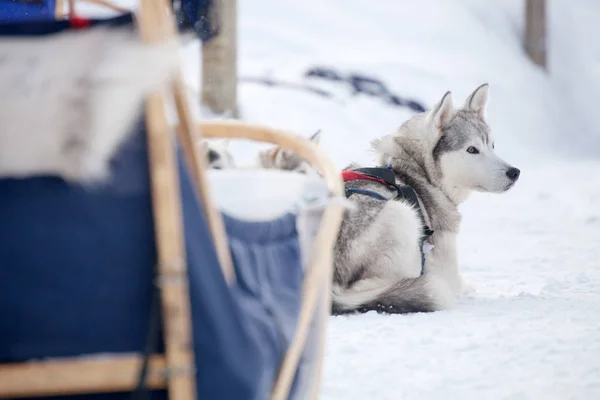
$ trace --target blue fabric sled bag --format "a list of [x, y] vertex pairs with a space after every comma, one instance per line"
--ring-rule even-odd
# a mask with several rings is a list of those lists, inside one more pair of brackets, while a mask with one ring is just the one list
[[56, 0], [0, 0], [0, 21], [20, 21], [43, 20], [50, 20], [54, 19], [56, 4]]

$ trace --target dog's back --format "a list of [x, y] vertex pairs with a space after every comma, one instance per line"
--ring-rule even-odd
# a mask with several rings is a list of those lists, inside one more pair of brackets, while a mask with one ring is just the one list
[[[356, 206], [354, 210], [348, 210], [343, 220], [334, 253], [333, 314], [355, 311], [377, 310], [394, 313], [421, 312], [437, 310], [446, 300], [435, 295], [443, 292], [433, 290], [431, 276], [426, 270], [422, 270], [422, 256], [419, 244], [424, 232], [424, 225], [416, 209], [404, 199], [387, 201], [378, 199], [365, 194], [352, 194], [350, 199]], [[379, 193], [389, 199], [394, 199], [396, 192], [378, 183], [360, 180], [345, 183], [347, 188], [358, 189], [362, 191]]]

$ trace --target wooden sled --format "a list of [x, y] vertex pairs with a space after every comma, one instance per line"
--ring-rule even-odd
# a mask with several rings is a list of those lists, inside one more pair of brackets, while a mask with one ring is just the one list
[[[148, 358], [144, 384], [151, 389], [167, 389], [169, 398], [181, 400], [196, 398], [193, 350], [190, 345], [192, 339], [185, 250], [176, 151], [164, 110], [165, 98], [163, 93], [156, 92], [149, 95], [146, 102], [147, 133], [159, 277], [179, 283], [160, 286], [165, 348], [164, 354]], [[202, 201], [224, 278], [231, 284], [235, 284], [236, 276], [221, 215], [214, 201], [206, 171], [206, 161], [195, 145], [200, 138], [237, 138], [271, 143], [292, 151], [305, 159], [322, 174], [332, 199], [343, 198], [343, 186], [337, 170], [327, 156], [311, 142], [273, 129], [236, 122], [212, 122], [194, 123], [188, 106], [181, 75], [175, 75], [169, 92], [175, 100], [179, 122], [177, 139], [183, 151], [187, 165]], [[0, 365], [0, 398], [14, 398], [133, 391], [140, 382], [144, 358], [138, 354], [104, 356], [100, 358], [67, 358]], [[325, 206], [314, 248], [303, 284], [301, 309], [296, 334], [283, 361], [272, 392], [272, 399], [282, 400], [288, 398], [290, 390], [315, 312], [319, 312], [322, 318], [317, 362], [309, 398], [317, 398], [318, 394], [325, 340], [326, 318], [329, 314], [332, 272], [332, 252], [343, 213], [342, 204], [332, 202]], [[174, 23], [165, 0], [140, 0], [139, 12], [136, 17], [141, 38], [149, 43], [177, 35]]]

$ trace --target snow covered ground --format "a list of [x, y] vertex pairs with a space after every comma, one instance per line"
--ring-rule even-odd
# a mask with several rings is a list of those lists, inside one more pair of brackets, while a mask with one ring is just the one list
[[[520, 185], [511, 193], [500, 196], [485, 195], [475, 196], [464, 208], [464, 223], [459, 241], [460, 267], [468, 280], [476, 286], [476, 292], [465, 298], [453, 310], [429, 314], [401, 316], [381, 316], [374, 313], [356, 317], [335, 317], [330, 326], [323, 399], [591, 399], [600, 397], [600, 269], [599, 264], [600, 200], [599, 167], [597, 163], [581, 164], [553, 163], [525, 169]], [[562, 181], [562, 187], [553, 186]]]
[[[322, 399], [600, 399], [600, 125], [597, 121], [597, 108], [600, 101], [600, 25], [600, 7], [596, 0], [549, 0], [549, 75], [529, 63], [520, 46], [523, 0], [398, 0], [394, 1], [342, 0], [319, 1], [239, 0], [239, 55], [240, 79], [262, 78], [317, 87], [334, 94], [326, 99], [310, 92], [241, 81], [239, 88], [242, 119], [282, 128], [306, 137], [321, 128], [323, 146], [341, 168], [351, 161], [370, 163], [369, 140], [391, 132], [413, 113], [410, 109], [390, 106], [380, 98], [353, 94], [348, 85], [303, 77], [309, 67], [331, 67], [345, 76], [358, 73], [382, 80], [394, 94], [431, 106], [449, 89], [459, 102], [479, 84], [490, 82], [491, 94], [488, 116], [500, 155], [522, 169], [522, 178], [511, 192], [501, 195], [475, 195], [463, 206], [464, 221], [459, 241], [460, 269], [476, 289], [452, 310], [428, 314], [383, 316], [374, 313], [330, 319]], [[189, 86], [198, 90], [198, 44], [190, 44], [185, 50], [185, 69]], [[233, 150], [239, 160], [250, 161], [256, 148], [246, 143], [234, 143]]]

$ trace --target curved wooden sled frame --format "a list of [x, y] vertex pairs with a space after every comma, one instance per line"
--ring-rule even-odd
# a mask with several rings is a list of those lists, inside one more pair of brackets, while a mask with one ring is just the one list
[[[309, 263], [309, 268], [303, 284], [303, 293], [297, 331], [283, 362], [272, 393], [272, 400], [284, 400], [288, 396], [307, 337], [311, 320], [315, 313], [319, 295], [322, 295], [320, 312], [330, 315], [331, 293], [331, 284], [333, 277], [333, 250], [343, 215], [343, 206], [338, 202], [332, 202], [325, 208], [315, 242], [315, 247]], [[255, 141], [272, 143], [291, 151], [304, 159], [320, 172], [328, 186], [331, 198], [344, 198], [344, 187], [338, 171], [326, 154], [313, 143], [305, 139], [289, 135], [281, 131], [260, 126], [231, 121], [200, 122], [202, 136], [208, 138], [250, 139]], [[322, 369], [327, 321], [323, 321], [319, 344], [318, 359], [310, 398], [317, 399]]]

